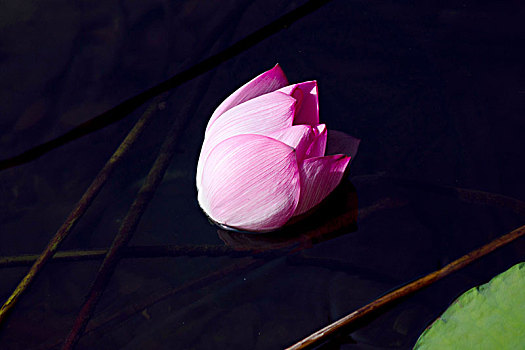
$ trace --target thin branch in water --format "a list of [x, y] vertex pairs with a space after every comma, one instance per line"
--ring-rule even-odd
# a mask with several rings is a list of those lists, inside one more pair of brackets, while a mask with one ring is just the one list
[[465, 202], [471, 203], [482, 204], [504, 208], [510, 209], [516, 214], [522, 217], [525, 217], [525, 202], [511, 197], [499, 194], [476, 190], [467, 189], [461, 188], [453, 188], [456, 192], [459, 199]]
[[[68, 261], [72, 261], [95, 260], [100, 259], [104, 257], [107, 250], [101, 249], [96, 249], [94, 250], [83, 250], [63, 251], [57, 252], [51, 257], [49, 262]], [[23, 254], [25, 255], [12, 256], [0, 257], [0, 268], [9, 267], [18, 267], [32, 265], [38, 259], [40, 255], [36, 254]]]
[[0, 327], [3, 326], [8, 315], [20, 297], [27, 289], [42, 269], [46, 263], [54, 254], [63, 240], [70, 232], [78, 221], [87, 210], [117, 165], [128, 152], [152, 118], [160, 102], [166, 97], [162, 95], [153, 102], [145, 111], [120, 145], [95, 178], [64, 222], [57, 231], [31, 268], [7, 300], [0, 309]]
[[150, 99], [158, 95], [193, 79], [217, 67], [224, 62], [238, 55], [280, 31], [287, 28], [295, 22], [320, 8], [332, 0], [309, 0], [271, 23], [259, 29], [218, 53], [198, 63], [155, 86], [135, 96], [131, 97], [109, 110], [81, 124], [60, 136], [30, 149], [10, 158], [0, 160], [0, 171], [29, 162], [52, 150], [95, 131], [99, 130], [122, 119]]
[[286, 349], [290, 350], [306, 349], [325, 341], [341, 332], [344, 328], [372, 313], [377, 311], [381, 308], [424, 288], [452, 273], [466, 266], [493, 251], [525, 235], [525, 225], [516, 229], [511, 232], [496, 239], [482, 247], [469, 253], [454, 261], [442, 268], [395, 290], [381, 297], [353, 312], [316, 332]]
[[[148, 258], [188, 256], [192, 257], [196, 256], [217, 257], [225, 256], [236, 257], [242, 257], [251, 256], [259, 258], [271, 258], [283, 255], [286, 251], [282, 249], [269, 250], [263, 252], [252, 250], [238, 250], [227, 246], [217, 245], [159, 245], [157, 246], [137, 246], [125, 247], [122, 249], [121, 258]], [[81, 261], [100, 260], [104, 258], [109, 251], [106, 249], [93, 249], [91, 250], [75, 250], [59, 251], [51, 258], [50, 262], [60, 262]], [[25, 255], [0, 257], [0, 268], [9, 267], [16, 267], [32, 265], [38, 259], [39, 255], [35, 254], [27, 254]]]

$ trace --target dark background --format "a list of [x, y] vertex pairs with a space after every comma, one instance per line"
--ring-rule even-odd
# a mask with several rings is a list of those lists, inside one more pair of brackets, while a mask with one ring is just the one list
[[[172, 121], [179, 118], [184, 128], [171, 164], [130, 245], [177, 244], [224, 245], [197, 205], [194, 181], [196, 162], [207, 120], [219, 102], [252, 77], [280, 63], [291, 82], [318, 79], [321, 122], [362, 139], [360, 151], [351, 165], [350, 180], [357, 190], [361, 217], [357, 230], [317, 244], [301, 252], [266, 260], [264, 264], [173, 295], [128, 319], [112, 323], [83, 337], [78, 349], [281, 349], [400, 285], [428, 273], [522, 224], [524, 220], [507, 208], [466, 203], [453, 195], [415, 186], [404, 187], [387, 179], [393, 177], [439, 185], [475, 189], [525, 199], [523, 155], [525, 122], [525, 15], [521, 2], [466, 1], [380, 2], [335, 0], [200, 77], [170, 91], [166, 104], [61, 248], [68, 249], [105, 248], [112, 242], [120, 223], [148, 171]], [[75, 126], [220, 51], [306, 1], [128, 1], [4, 1], [0, 7], [0, 159], [7, 158], [60, 135]], [[1, 256], [40, 252], [145, 108], [140, 108], [121, 121], [57, 149], [32, 162], [0, 172], [0, 252]], [[346, 349], [411, 349], [420, 333], [461, 293], [524, 260], [525, 242], [521, 239], [397, 304], [330, 346]], [[47, 348], [68, 333], [101, 261], [50, 263], [18, 305], [0, 336], [1, 349]], [[100, 320], [128, 306], [240, 261], [235, 257], [180, 257], [125, 259], [119, 265], [93, 317]], [[26, 272], [26, 267], [0, 269], [0, 299], [5, 300]]]

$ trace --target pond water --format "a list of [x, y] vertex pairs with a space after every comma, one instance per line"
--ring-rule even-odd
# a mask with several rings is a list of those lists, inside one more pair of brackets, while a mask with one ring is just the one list
[[[177, 246], [176, 252], [153, 257], [126, 257], [118, 265], [76, 349], [279, 349], [290, 345], [391, 290], [435, 270], [523, 224], [523, 201], [525, 197], [525, 169], [523, 165], [525, 96], [523, 8], [516, 2], [421, 2], [331, 1], [270, 37], [194, 79], [168, 91], [148, 127], [111, 176], [102, 191], [59, 249], [83, 250], [109, 247], [156, 157], [172, 123], [178, 123], [176, 152], [162, 181], [130, 241], [129, 246]], [[251, 1], [199, 2], [141, 1], [71, 2], [59, 0], [52, 2], [27, 1], [2, 4], [0, 46], [1, 88], [0, 159], [7, 159], [57, 136], [222, 50], [307, 1]], [[236, 88], [279, 62], [291, 82], [318, 80], [321, 120], [330, 128], [354, 135], [363, 141], [346, 180], [325, 205], [307, 221], [281, 234], [258, 236], [223, 231], [211, 224], [198, 206], [194, 177], [205, 126], [216, 106]], [[150, 102], [120, 121], [53, 150], [35, 160], [0, 172], [0, 256], [39, 254]], [[356, 325], [324, 347], [347, 349], [411, 349], [421, 332], [459, 295], [525, 259], [525, 241], [520, 239]], [[101, 259], [49, 263], [21, 299], [0, 332], [1, 349], [53, 349], [67, 335], [97, 273]], [[28, 266], [0, 268], [0, 299], [4, 302], [28, 270]], [[498, 195], [518, 199], [511, 209]], [[484, 192], [457, 192], [459, 187]]]

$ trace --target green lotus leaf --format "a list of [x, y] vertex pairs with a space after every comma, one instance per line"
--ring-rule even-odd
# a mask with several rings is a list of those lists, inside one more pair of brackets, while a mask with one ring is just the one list
[[420, 336], [414, 348], [418, 350], [431, 349], [525, 349], [525, 261], [494, 277], [489, 283], [470, 289], [462, 295], [428, 328]]

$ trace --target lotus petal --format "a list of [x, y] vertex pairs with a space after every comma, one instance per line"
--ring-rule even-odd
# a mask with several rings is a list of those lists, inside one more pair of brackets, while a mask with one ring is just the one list
[[204, 140], [216, 144], [232, 136], [249, 133], [254, 134], [266, 134], [292, 126], [295, 110], [296, 100], [292, 97], [280, 92], [272, 92], [255, 98], [234, 107], [227, 111], [211, 126], [206, 135]]
[[227, 111], [210, 127], [203, 143], [197, 168], [197, 175], [196, 179], [198, 189], [200, 189], [200, 180], [202, 176], [202, 170], [203, 164], [210, 150], [219, 143], [233, 136], [244, 134], [255, 134], [266, 135], [292, 126], [295, 110], [295, 99], [281, 92], [273, 92], [258, 97], [234, 107]]
[[327, 129], [325, 124], [319, 124], [313, 129], [315, 134], [315, 139], [309, 147], [306, 153], [306, 158], [320, 157], [325, 155], [327, 140]]
[[340, 182], [344, 174], [346, 168], [351, 158], [344, 155], [334, 155], [332, 156], [318, 157], [305, 159], [299, 168], [301, 183], [300, 199], [296, 210], [294, 216], [302, 214], [314, 207], [330, 194], [337, 186]]
[[291, 96], [298, 100], [297, 112], [296, 113], [293, 124], [295, 125], [300, 124], [305, 124], [314, 126], [319, 124], [319, 113], [318, 94], [317, 81], [307, 81], [309, 82], [304, 82], [287, 86], [278, 90]]
[[219, 116], [230, 109], [246, 101], [259, 96], [276, 90], [288, 84], [287, 78], [278, 63], [275, 67], [261, 74], [239, 88], [222, 102], [213, 113], [208, 123], [206, 130], [206, 132]]
[[316, 131], [318, 130], [308, 125], [295, 125], [290, 127], [273, 132], [266, 135], [267, 136], [280, 141], [295, 149], [296, 149], [296, 155], [299, 165], [305, 157], [307, 150], [309, 150], [312, 144], [316, 139]]
[[235, 136], [223, 141], [214, 148], [204, 164], [203, 171], [202, 185], [198, 195], [199, 203], [206, 213], [215, 221], [221, 224], [240, 229], [263, 232], [273, 230], [282, 226], [288, 221], [293, 214], [298, 204], [300, 193], [300, 185], [299, 172], [295, 152], [293, 148], [281, 142], [265, 136], [248, 134]]

